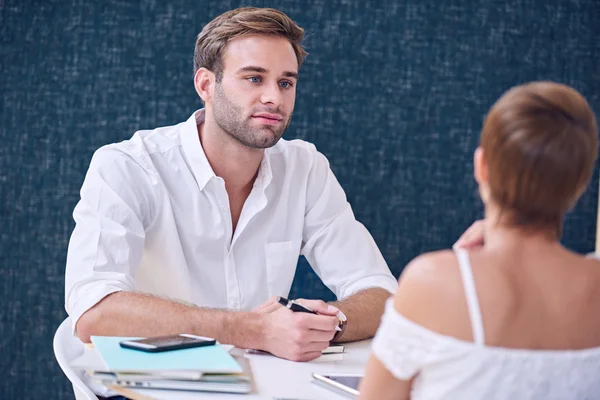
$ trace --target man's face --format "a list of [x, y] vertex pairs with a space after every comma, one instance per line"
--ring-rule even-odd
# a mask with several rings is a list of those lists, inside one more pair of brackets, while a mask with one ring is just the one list
[[287, 38], [253, 35], [232, 40], [227, 46], [222, 59], [224, 68], [221, 83], [216, 83], [211, 106], [215, 121], [223, 131], [243, 144], [252, 148], [267, 148], [276, 144], [290, 124], [294, 106], [298, 71], [298, 63], [293, 49]]

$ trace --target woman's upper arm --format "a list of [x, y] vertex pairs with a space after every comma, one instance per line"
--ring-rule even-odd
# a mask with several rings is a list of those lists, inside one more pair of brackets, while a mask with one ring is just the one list
[[375, 355], [371, 355], [367, 364], [365, 378], [362, 380], [359, 391], [361, 400], [398, 400], [409, 399], [412, 385], [412, 379], [408, 380], [401, 380], [396, 378]]
[[404, 270], [395, 296], [387, 306], [381, 325], [373, 342], [373, 353], [368, 363], [365, 377], [362, 385], [361, 398], [382, 400], [386, 399], [409, 398], [413, 380], [427, 365], [439, 356], [431, 351], [439, 346], [439, 336], [429, 330], [435, 329], [447, 322], [441, 314], [446, 311], [448, 298], [456, 295], [456, 269], [450, 265], [455, 259], [451, 252], [440, 252], [421, 256], [413, 260]]

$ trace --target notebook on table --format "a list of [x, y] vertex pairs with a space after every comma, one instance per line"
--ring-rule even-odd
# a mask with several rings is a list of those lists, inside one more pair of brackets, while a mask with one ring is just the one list
[[231, 356], [226, 348], [219, 344], [208, 346], [168, 351], [157, 353], [150, 353], [123, 348], [118, 343], [122, 341], [136, 338], [92, 336], [91, 340], [100, 359], [89, 372], [92, 377], [107, 386], [115, 385], [129, 387], [202, 391], [228, 392], [233, 393], [249, 393], [251, 388], [250, 378], [243, 374], [243, 369], [237, 361]]
[[234, 393], [251, 393], [252, 387], [249, 377], [241, 375], [237, 376], [211, 375], [213, 374], [203, 375], [200, 379], [194, 380], [172, 379], [160, 378], [153, 376], [130, 376], [105, 372], [97, 372], [93, 374], [94, 379], [106, 386], [118, 386], [135, 388], [156, 389], [215, 392]]

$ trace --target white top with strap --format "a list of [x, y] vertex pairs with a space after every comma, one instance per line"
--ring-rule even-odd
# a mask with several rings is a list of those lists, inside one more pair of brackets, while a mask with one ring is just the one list
[[456, 253], [459, 263], [473, 331], [474, 342], [468, 342], [434, 332], [404, 317], [395, 310], [391, 298], [387, 303], [381, 326], [373, 342], [373, 353], [397, 379], [408, 380], [416, 376], [412, 388], [411, 399], [596, 399], [600, 398], [600, 347], [580, 350], [528, 350], [486, 346], [484, 329], [472, 272], [467, 251], [457, 248]]

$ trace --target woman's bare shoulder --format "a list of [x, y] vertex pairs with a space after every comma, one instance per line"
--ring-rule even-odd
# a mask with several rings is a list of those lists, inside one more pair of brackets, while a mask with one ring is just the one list
[[468, 324], [468, 313], [461, 276], [456, 255], [452, 250], [443, 250], [424, 254], [414, 259], [407, 265], [400, 278], [399, 286], [394, 303], [395, 308], [400, 314], [430, 330], [464, 339], [470, 339], [470, 329], [464, 330], [461, 325]]
[[443, 250], [423, 254], [415, 258], [406, 266], [401, 275], [400, 280], [400, 286], [417, 286], [421, 289], [435, 288], [439, 285], [446, 287], [445, 283], [447, 278], [451, 278], [459, 272], [457, 268], [458, 262], [455, 253], [451, 250]]

